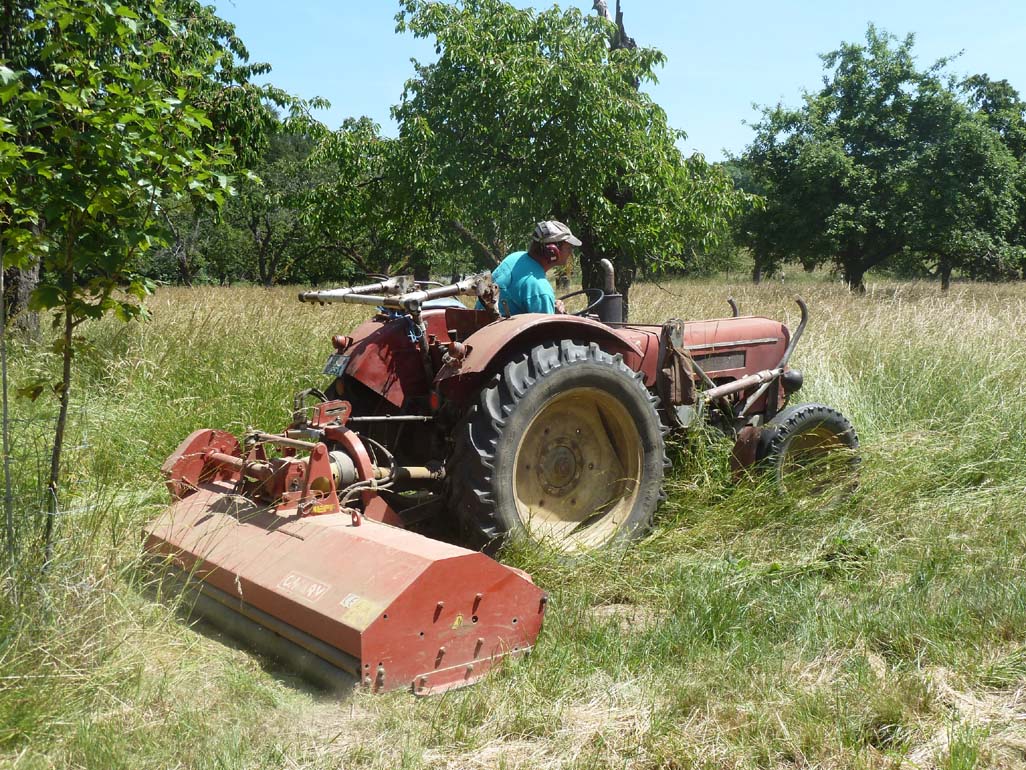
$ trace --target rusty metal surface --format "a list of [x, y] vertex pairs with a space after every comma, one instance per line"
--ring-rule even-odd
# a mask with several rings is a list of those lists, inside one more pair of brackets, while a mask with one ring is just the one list
[[145, 547], [152, 553], [167, 556], [171, 565], [297, 630], [360, 661], [358, 675], [363, 684], [376, 692], [405, 688], [423, 694], [475, 682], [505, 656], [529, 651], [540, 630], [546, 604], [545, 594], [522, 572], [503, 566], [487, 556], [369, 520], [357, 527], [350, 516], [343, 514], [304, 518], [283, 516], [234, 495], [232, 485], [222, 481], [207, 484], [173, 506], [145, 529]]
[[662, 326], [660, 338], [660, 354], [661, 358], [657, 386], [660, 398], [669, 418], [673, 420], [676, 416], [675, 406], [695, 404], [695, 383], [694, 362], [683, 346], [685, 323], [678, 319], [671, 319]]
[[521, 314], [506, 318], [499, 319], [475, 332], [463, 340], [467, 349], [458, 367], [444, 366], [435, 378], [439, 386], [448, 396], [458, 398], [465, 390], [473, 388], [479, 381], [479, 376], [490, 368], [496, 360], [503, 360], [503, 355], [514, 349], [519, 350], [546, 341], [573, 339], [580, 341], [595, 341], [609, 352], [622, 354], [626, 363], [632, 368], [639, 368], [645, 355], [645, 349], [618, 328], [587, 318], [561, 314]]
[[730, 462], [732, 473], [735, 479], [739, 477], [749, 468], [754, 465], [757, 459], [758, 449], [762, 428], [753, 426], [746, 426], [740, 430], [731, 454]]
[[[732, 380], [751, 372], [774, 367], [780, 360], [786, 348], [789, 336], [786, 326], [769, 318], [747, 316], [743, 317], [684, 322], [684, 350], [691, 351], [713, 352], [727, 354], [738, 351], [746, 351], [744, 367], [728, 369], [706, 369], [707, 374], [718, 380]], [[657, 381], [658, 356], [655, 352], [663, 326], [630, 324], [623, 326], [611, 326], [622, 336], [647, 352], [640, 366], [647, 387], [652, 388]]]
[[237, 456], [241, 454], [240, 444], [235, 436], [229, 432], [210, 429], [198, 429], [186, 437], [165, 461], [161, 469], [167, 488], [173, 499], [180, 499], [188, 495], [201, 480], [224, 479], [236, 477], [231, 469], [218, 466], [209, 469], [205, 457], [206, 452], [216, 452]]
[[[350, 356], [345, 373], [380, 395], [394, 407], [401, 407], [408, 396], [423, 396], [432, 387], [424, 368], [423, 355], [417, 343], [410, 338], [410, 323], [404, 318], [388, 320], [377, 318], [361, 324], [350, 335], [352, 341], [346, 352]], [[481, 325], [490, 323], [495, 317], [483, 311], [449, 309], [425, 310], [421, 317], [429, 337], [433, 337], [443, 344], [449, 342], [449, 329], [454, 330], [461, 339], [474, 333]]]
[[[454, 330], [461, 344], [459, 360], [442, 366], [434, 381], [446, 396], [460, 400], [477, 387], [481, 375], [509, 350], [558, 339], [594, 340], [610, 352], [622, 354], [629, 367], [642, 372], [646, 386], [653, 389], [658, 380], [660, 325], [606, 324], [591, 319], [562, 315], [524, 314], [498, 320], [483, 311], [452, 309], [424, 311], [422, 318], [428, 334], [444, 345], [450, 342], [449, 330]], [[379, 319], [366, 322], [353, 331], [346, 373], [380, 395], [394, 407], [401, 407], [407, 397], [427, 395], [432, 385], [424, 372], [422, 353], [408, 335], [408, 323], [403, 320], [383, 321]], [[785, 325], [768, 318], [748, 316], [688, 322], [684, 324], [684, 350], [718, 354], [715, 360], [727, 364], [742, 360], [730, 353], [744, 352], [742, 366], [707, 370], [717, 381], [728, 381], [779, 364], [791, 337]]]

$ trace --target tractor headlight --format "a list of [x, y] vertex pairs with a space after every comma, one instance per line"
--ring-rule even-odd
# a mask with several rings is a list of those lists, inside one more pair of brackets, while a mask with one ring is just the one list
[[781, 374], [781, 380], [784, 391], [789, 395], [801, 389], [803, 382], [803, 375], [801, 371], [796, 369], [790, 369]]

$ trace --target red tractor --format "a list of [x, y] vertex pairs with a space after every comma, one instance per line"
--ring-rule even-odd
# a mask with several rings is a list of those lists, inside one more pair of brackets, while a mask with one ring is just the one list
[[[838, 410], [818, 404], [787, 405], [803, 378], [787, 364], [809, 318], [805, 302], [796, 332], [768, 318], [734, 316], [715, 320], [638, 325], [622, 321], [622, 299], [614, 290], [612, 266], [605, 262], [606, 287], [586, 290], [588, 306], [575, 315], [505, 315], [488, 273], [442, 287], [396, 277], [363, 286], [302, 293], [301, 302], [364, 304], [378, 311], [349, 335], [337, 335], [324, 372], [333, 378], [327, 389], [298, 393], [291, 423], [280, 435], [251, 430], [242, 439], [218, 430], [200, 429], [183, 441], [162, 468], [175, 504], [145, 530], [147, 549], [163, 557], [169, 572], [196, 588], [206, 616], [230, 617], [229, 629], [307, 669], [316, 664], [347, 671], [376, 692], [405, 686], [421, 694], [474, 682], [502, 658], [530, 650], [541, 627], [547, 598], [525, 573], [498, 564], [479, 550], [519, 537], [552, 547], [570, 559], [644, 534], [662, 497], [666, 432], [708, 424], [735, 438], [734, 467], [764, 466], [785, 492], [851, 490], [857, 465], [855, 429]], [[468, 309], [459, 296], [476, 299], [479, 309]]]
[[[780, 322], [758, 317], [740, 317], [733, 301], [731, 318], [689, 322], [674, 319], [657, 326], [622, 322], [622, 297], [614, 291], [612, 266], [605, 260], [606, 287], [586, 290], [588, 305], [575, 315], [503, 315], [486, 275], [435, 288], [419, 288], [400, 278], [349, 289], [302, 293], [301, 301], [373, 304], [382, 310], [348, 336], [338, 336], [324, 372], [334, 378], [324, 394], [326, 400], [344, 399], [353, 406], [348, 422], [399, 466], [439, 465], [438, 477], [418, 486], [425, 494], [412, 495], [408, 481], [380, 494], [391, 510], [383, 514], [396, 523], [455, 517], [463, 541], [476, 547], [494, 545], [520, 534], [570, 554], [629, 540], [645, 532], [659, 503], [665, 467], [664, 433], [705, 422], [736, 438], [735, 467], [762, 464], [786, 488], [791, 472], [815, 470], [818, 477], [854, 468], [858, 440], [854, 428], [838, 410], [818, 404], [787, 405], [802, 383], [802, 375], [787, 364], [808, 320], [807, 306], [798, 298], [803, 318], [792, 336]], [[470, 294], [485, 309], [472, 311], [451, 297]]]

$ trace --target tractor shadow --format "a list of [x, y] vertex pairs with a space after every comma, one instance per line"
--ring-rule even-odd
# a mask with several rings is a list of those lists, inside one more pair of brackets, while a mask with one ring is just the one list
[[143, 597], [168, 609], [178, 621], [211, 642], [251, 657], [265, 673], [289, 688], [307, 693], [319, 700], [341, 703], [349, 699], [361, 682], [356, 676], [331, 664], [288, 639], [214, 601], [205, 598], [194, 588], [184, 587], [181, 581], [172, 577], [157, 564], [141, 565], [136, 574], [138, 589]]

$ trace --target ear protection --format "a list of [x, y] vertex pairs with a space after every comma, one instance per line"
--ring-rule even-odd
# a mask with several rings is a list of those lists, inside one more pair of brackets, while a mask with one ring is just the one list
[[559, 248], [557, 244], [544, 244], [544, 252], [545, 254], [551, 262], [558, 260], [559, 256]]

